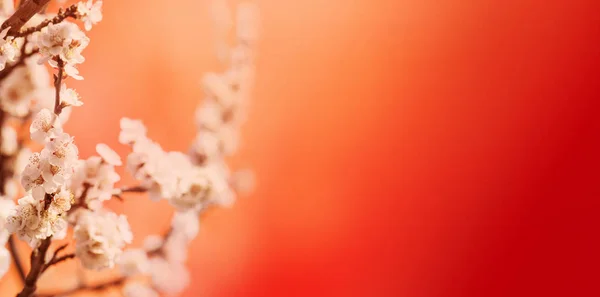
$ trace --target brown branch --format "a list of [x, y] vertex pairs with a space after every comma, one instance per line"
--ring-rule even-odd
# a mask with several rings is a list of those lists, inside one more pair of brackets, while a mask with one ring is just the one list
[[31, 257], [31, 268], [26, 278], [24, 287], [21, 291], [16, 297], [29, 297], [33, 295], [37, 289], [37, 282], [40, 276], [43, 271], [46, 253], [50, 245], [51, 241], [51, 236], [41, 241], [40, 246], [32, 252]]
[[64, 10], [60, 9], [57, 15], [53, 18], [45, 20], [35, 27], [31, 27], [21, 31], [14, 35], [16, 37], [24, 37], [29, 35], [35, 32], [39, 32], [50, 24], [57, 24], [70, 17], [75, 18], [77, 17], [77, 5], [73, 4]]
[[0, 28], [0, 31], [10, 27], [7, 36], [16, 36], [19, 32], [22, 27], [37, 13], [42, 10], [45, 5], [49, 3], [50, 0], [23, 0], [23, 2], [18, 8], [13, 15], [8, 18], [2, 25]]
[[25, 272], [20, 259], [16, 246], [14, 238], [14, 235], [10, 235], [8, 242], [9, 244], [9, 250], [12, 258], [19, 275], [21, 282], [25, 282], [26, 277]]
[[61, 114], [62, 108], [60, 100], [60, 92], [62, 84], [63, 73], [64, 67], [64, 63], [61, 58], [57, 58], [58, 68], [58, 74], [54, 76], [55, 95], [55, 99], [54, 112], [57, 116]]
[[49, 268], [54, 265], [56, 265], [67, 260], [75, 258], [77, 256], [73, 253], [72, 253], [59, 257], [53, 258], [51, 261], [46, 264], [42, 270], [42, 272], [46, 271]]
[[144, 187], [140, 186], [132, 186], [130, 187], [124, 187], [120, 188], [121, 193], [144, 193], [148, 191], [148, 189]]
[[118, 189], [121, 192], [115, 193], [114, 192], [113, 196], [121, 201], [124, 201], [122, 194], [129, 193], [144, 193], [148, 191], [148, 189], [144, 187], [140, 186], [133, 186], [129, 187], [122, 187]]
[[77, 293], [89, 291], [87, 292], [96, 292], [101, 291], [124, 284], [127, 279], [124, 277], [115, 279], [95, 285], [85, 285], [76, 287], [76, 288], [60, 292], [50, 293], [36, 294], [35, 297], [54, 297], [71, 295]]

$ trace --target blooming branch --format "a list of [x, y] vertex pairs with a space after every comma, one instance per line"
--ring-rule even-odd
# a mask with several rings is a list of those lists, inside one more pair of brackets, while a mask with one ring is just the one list
[[[118, 141], [132, 149], [124, 160], [106, 144], [97, 143], [95, 155], [81, 160], [74, 139], [63, 128], [73, 108], [84, 105], [76, 91], [67, 87], [68, 78], [83, 79], [76, 67], [85, 61], [82, 53], [90, 41], [83, 30], [68, 18], [80, 20], [87, 31], [102, 19], [102, 1], [86, 0], [70, 6], [51, 18], [42, 15], [49, 0], [21, 0], [15, 12], [12, 1], [0, 2], [0, 19], [13, 12], [0, 28], [0, 245], [9, 244], [9, 250], [0, 246], [0, 276], [5, 275], [11, 257], [25, 282], [18, 297], [29, 297], [35, 295], [38, 280], [45, 270], [76, 258], [84, 269], [100, 270], [118, 267], [122, 277], [95, 285], [81, 283], [75, 288], [55, 294], [39, 294], [35, 296], [64, 296], [85, 291], [98, 291], [121, 286], [125, 297], [156, 296], [160, 293], [175, 294], [182, 291], [191, 278], [185, 264], [190, 242], [198, 235], [200, 217], [215, 206], [231, 206], [237, 195], [251, 184], [251, 176], [245, 171], [232, 172], [224, 159], [237, 151], [240, 127], [245, 118], [245, 109], [253, 81], [256, 8], [250, 5], [239, 5], [237, 13], [237, 42], [227, 51], [226, 72], [206, 74], [202, 80], [207, 96], [196, 112], [198, 133], [189, 153], [164, 150], [161, 145], [147, 136], [147, 129], [140, 120], [121, 118]], [[166, 234], [147, 236], [142, 247], [127, 248], [134, 237], [125, 215], [112, 212], [103, 205], [114, 197], [121, 199], [125, 193], [144, 193], [153, 201], [167, 200], [175, 211]], [[30, 270], [25, 273], [13, 242], [17, 238], [27, 243], [32, 248]], [[65, 238], [70, 227], [75, 245], [75, 252], [62, 254], [68, 245], [59, 246], [51, 256], [47, 256], [52, 240]], [[124, 165], [138, 183], [135, 187], [115, 187], [120, 177], [115, 168]], [[32, 152], [26, 139], [30, 139], [42, 146], [40, 151]], [[56, 70], [53, 82], [45, 67], [46, 62]], [[30, 23], [28, 28], [21, 29], [36, 13], [40, 13]], [[16, 204], [12, 201], [22, 193]]]

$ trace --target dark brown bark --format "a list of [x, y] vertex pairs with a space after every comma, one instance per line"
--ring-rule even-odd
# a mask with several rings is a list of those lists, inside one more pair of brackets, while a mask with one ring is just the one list
[[16, 36], [20, 31], [24, 24], [28, 22], [35, 14], [42, 10], [44, 6], [48, 4], [50, 0], [23, 0], [23, 2], [18, 8], [13, 15], [4, 22], [0, 28], [1, 31], [9, 27], [8, 36]]
[[41, 242], [39, 247], [32, 252], [31, 257], [31, 268], [25, 280], [25, 285], [21, 292], [16, 297], [29, 297], [33, 295], [37, 289], [37, 282], [40, 276], [44, 269], [45, 265], [45, 258], [46, 254], [51, 242], [51, 237], [45, 239]]

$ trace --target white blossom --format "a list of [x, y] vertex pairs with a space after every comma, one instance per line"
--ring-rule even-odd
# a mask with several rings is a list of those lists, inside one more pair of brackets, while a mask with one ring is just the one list
[[171, 262], [159, 257], [150, 258], [151, 279], [153, 286], [162, 292], [169, 294], [176, 294], [181, 292], [189, 284], [190, 278], [189, 273], [184, 264], [177, 262]]
[[127, 283], [123, 288], [122, 292], [124, 296], [125, 297], [159, 297], [159, 294], [149, 286], [139, 283]]
[[66, 168], [71, 168], [71, 170], [78, 158], [78, 147], [74, 144], [73, 137], [66, 133], [61, 132], [47, 142], [45, 147], [42, 153], [43, 156], [46, 151], [48, 156], [48, 161], [51, 165], [58, 166]]
[[196, 124], [199, 129], [207, 129], [211, 131], [217, 131], [223, 124], [223, 114], [222, 107], [213, 100], [209, 100], [201, 105], [201, 106], [196, 109], [196, 115], [195, 113], [196, 120]]
[[182, 211], [195, 210], [202, 208], [204, 202], [208, 199], [211, 189], [210, 180], [205, 171], [199, 168], [194, 168], [189, 174], [181, 177], [179, 194], [171, 196], [170, 203], [178, 209]]
[[218, 162], [214, 161], [206, 165], [204, 169], [206, 172], [206, 176], [209, 177], [210, 187], [210, 193], [208, 199], [211, 203], [227, 207], [232, 206], [236, 198], [235, 192], [234, 192], [229, 183], [230, 179], [230, 174], [229, 170], [224, 162]]
[[[20, 239], [27, 242], [31, 247], [35, 247], [39, 241], [52, 236], [56, 239], [62, 239], [66, 234], [67, 223], [64, 217], [64, 213], [58, 213], [50, 211], [46, 211], [44, 206], [45, 204], [44, 200], [35, 199], [30, 193], [19, 200], [16, 208], [11, 215], [7, 218], [6, 223], [7, 228], [11, 233], [15, 233]], [[51, 202], [49, 208], [53, 207]]]
[[76, 243], [76, 253], [85, 268], [99, 270], [113, 267], [117, 259], [120, 255], [125, 244], [132, 242], [132, 234], [125, 215], [118, 216], [114, 213], [110, 212], [95, 212], [87, 211], [81, 213], [78, 218], [74, 231], [74, 236]]
[[206, 92], [216, 100], [220, 104], [225, 108], [228, 108], [235, 104], [235, 95], [230, 84], [224, 76], [214, 73], [208, 73], [204, 75], [202, 80], [203, 86]]
[[101, 21], [103, 17], [102, 14], [102, 1], [96, 1], [94, 4], [93, 0], [89, 0], [86, 2], [79, 2], [77, 5], [77, 13], [80, 19], [84, 22], [84, 26], [87, 31], [91, 30], [92, 26], [96, 24]]
[[145, 274], [149, 272], [149, 266], [148, 257], [146, 251], [142, 249], [128, 249], [123, 252], [120, 256], [117, 262], [121, 272], [125, 276], [131, 276], [139, 274]]
[[25, 189], [27, 191], [31, 190], [36, 187], [43, 187], [44, 183], [44, 179], [42, 176], [42, 172], [41, 165], [42, 161], [40, 157], [40, 153], [35, 152], [29, 157], [29, 161], [22, 173], [21, 180], [22, 185]]
[[198, 214], [192, 210], [187, 212], [177, 212], [173, 217], [171, 224], [174, 234], [179, 234], [184, 237], [188, 241], [190, 241], [196, 237], [199, 231], [199, 221]]
[[116, 166], [121, 166], [122, 162], [120, 156], [113, 150], [107, 145], [103, 143], [101, 143], [96, 145], [96, 151], [102, 158], [105, 162], [111, 165]]
[[220, 140], [220, 148], [225, 156], [230, 156], [234, 154], [238, 150], [239, 144], [239, 129], [231, 125], [224, 125], [219, 131], [218, 139]]
[[129, 119], [124, 117], [120, 121], [120, 125], [121, 131], [119, 135], [119, 142], [123, 144], [131, 144], [141, 139], [145, 139], [146, 135], [146, 128], [141, 121]]
[[78, 157], [78, 150], [73, 141], [72, 137], [65, 133], [60, 133], [54, 138], [49, 140], [41, 152], [32, 154], [27, 165], [23, 171], [21, 178], [22, 184], [26, 191], [33, 190], [37, 187], [42, 187], [46, 193], [53, 193], [62, 186], [67, 184], [67, 182], [72, 176], [74, 172]]
[[197, 135], [192, 147], [193, 152], [205, 159], [212, 158], [218, 158], [221, 154], [221, 141], [218, 135], [212, 132], [207, 131], [203, 131]]
[[74, 90], [69, 88], [68, 89], [64, 83], [61, 87], [60, 92], [60, 97], [61, 103], [64, 107], [71, 106], [81, 106], [84, 104], [83, 103], [80, 99], [79, 94]]
[[84, 78], [78, 75], [78, 71], [74, 66], [78, 64], [83, 63], [85, 59], [81, 54], [82, 50], [86, 48], [89, 43], [89, 38], [81, 31], [77, 25], [66, 21], [56, 24], [50, 24], [41, 31], [37, 39], [37, 45], [42, 56], [39, 62], [41, 63], [48, 61], [51, 66], [55, 68], [59, 67], [56, 57], [64, 63], [65, 74], [79, 80]]
[[71, 205], [73, 200], [73, 194], [68, 189], [61, 188], [60, 191], [53, 195], [52, 203], [51, 204], [47, 211], [51, 215], [58, 216], [66, 212], [71, 209]]
[[41, 109], [34, 117], [30, 127], [30, 135], [31, 139], [41, 144], [45, 143], [46, 139], [56, 137], [62, 130], [60, 126], [60, 121], [56, 121], [56, 114], [48, 109]]
[[169, 236], [161, 250], [164, 257], [168, 262], [180, 263], [184, 263], [187, 259], [188, 255], [188, 251], [189, 239], [182, 233], [175, 233]]
[[[93, 156], [85, 160], [79, 160], [77, 166], [76, 164], [75, 172], [71, 180], [70, 187], [77, 197], [85, 199], [83, 202], [91, 209], [98, 209], [102, 206], [102, 202], [111, 199], [115, 188], [114, 184], [120, 180], [120, 176], [115, 171], [114, 166], [101, 161], [103, 159], [97, 156]], [[85, 193], [85, 197], [80, 197]]]

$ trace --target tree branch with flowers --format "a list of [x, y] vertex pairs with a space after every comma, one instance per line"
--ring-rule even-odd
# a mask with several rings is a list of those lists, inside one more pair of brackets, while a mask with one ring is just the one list
[[[245, 171], [232, 172], [224, 159], [237, 151], [240, 127], [243, 123], [254, 78], [257, 10], [253, 4], [239, 4], [236, 11], [236, 40], [230, 47], [221, 47], [219, 57], [225, 57], [226, 70], [219, 73], [206, 73], [202, 81], [206, 96], [196, 111], [197, 134], [188, 152], [167, 151], [147, 136], [147, 130], [141, 120], [121, 118], [118, 141], [131, 149], [124, 162], [107, 144], [99, 143], [96, 147], [97, 155], [81, 159], [74, 138], [63, 128], [73, 110], [83, 105], [84, 100], [66, 84], [70, 79], [83, 80], [77, 66], [84, 62], [83, 51], [91, 43], [86, 33], [102, 20], [102, 1], [87, 0], [62, 8], [55, 15], [45, 11], [50, 0], [21, 0], [15, 8], [14, 1], [0, 1], [0, 172], [0, 277], [7, 273], [12, 262], [23, 283], [17, 297], [68, 296], [81, 292], [100, 292], [110, 289], [120, 289], [124, 297], [155, 297], [163, 293], [171, 295], [181, 292], [190, 280], [185, 264], [188, 245], [197, 236], [201, 214], [214, 207], [232, 205], [238, 192], [245, 191], [252, 182], [252, 175]], [[143, 193], [154, 201], [167, 200], [176, 211], [167, 232], [146, 237], [142, 247], [128, 247], [134, 235], [124, 214], [116, 214], [103, 205], [111, 199], [126, 199], [130, 193]], [[118, 267], [120, 276], [102, 283], [92, 284], [81, 282], [75, 287], [53, 292], [38, 288], [38, 281], [47, 270], [74, 259], [85, 269], [102, 270]], [[230, 29], [230, 14], [224, 0], [214, 0], [216, 25], [223, 31]], [[124, 165], [138, 183], [117, 188], [120, 177], [114, 168]], [[29, 271], [25, 270], [15, 240], [25, 241], [31, 249]], [[75, 251], [67, 253], [68, 243], [52, 248], [57, 240], [63, 239], [71, 233]], [[48, 64], [53, 70], [52, 80], [44, 64]], [[35, 145], [42, 146], [41, 152], [34, 152]]]

